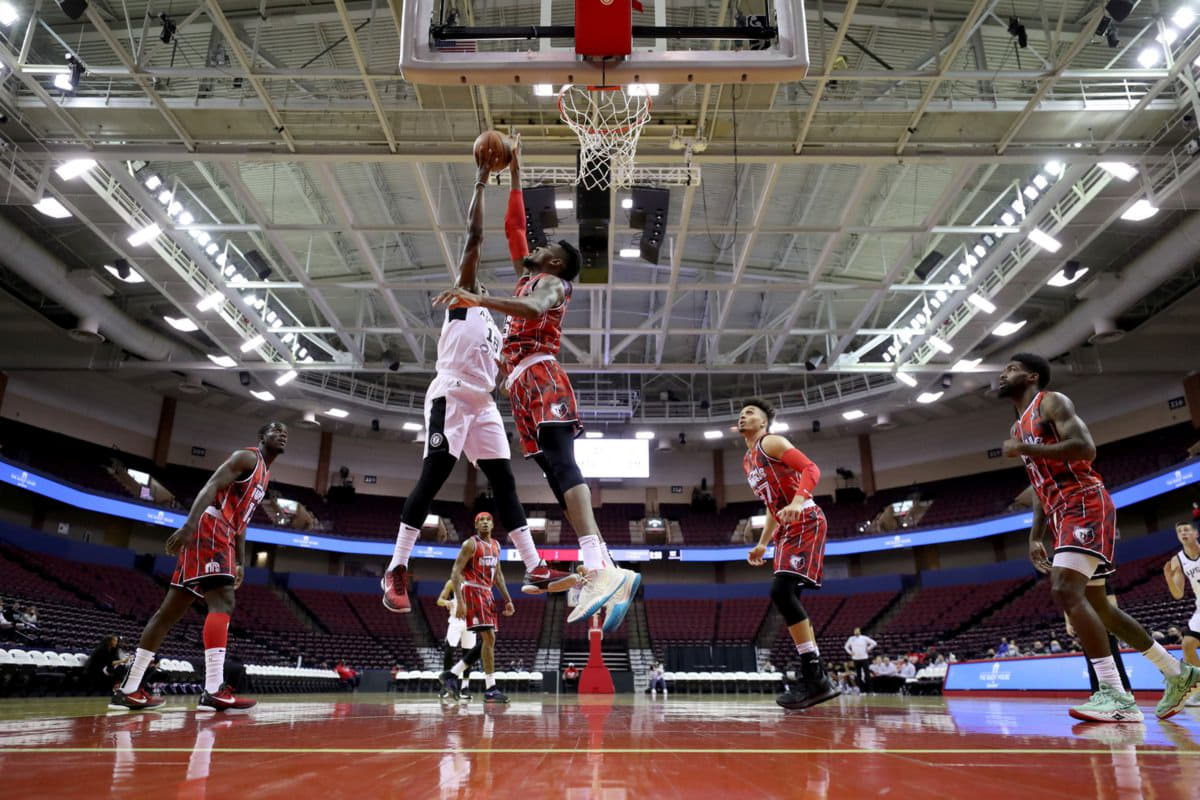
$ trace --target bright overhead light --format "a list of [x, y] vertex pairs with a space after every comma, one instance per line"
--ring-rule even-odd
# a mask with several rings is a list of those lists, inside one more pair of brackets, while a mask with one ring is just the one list
[[264, 336], [260, 334], [257, 334], [243, 343], [240, 347], [241, 353], [248, 353], [256, 349], [264, 344], [265, 340]]
[[257, 399], [264, 402], [270, 402], [276, 398], [271, 392], [264, 390], [260, 391], [256, 390], [251, 390], [251, 394]]
[[297, 357], [303, 360], [311, 360], [308, 355], [308, 352], [305, 347], [299, 347], [296, 352]]
[[951, 369], [952, 372], [968, 372], [972, 370], [980, 364], [983, 359], [978, 358], [974, 359], [960, 359]]
[[957, 291], [961, 290], [961, 281], [960, 277], [956, 274], [951, 274], [948, 279], [948, 283], [955, 287], [952, 291]]
[[894, 376], [897, 381], [911, 387], [917, 387], [918, 381], [909, 374], [902, 372], [897, 372]]
[[917, 398], [917, 402], [924, 404], [930, 404], [935, 402], [943, 396], [943, 392], [927, 392], [920, 394]]
[[619, 251], [619, 256], [625, 258], [635, 258], [640, 256], [640, 249], [636, 248], [621, 248]]
[[866, 415], [863, 411], [855, 409], [856, 410], [845, 411], [842, 415], [845, 420], [852, 421], [857, 420], [862, 418]]
[[196, 307], [200, 312], [206, 312], [215, 308], [225, 299], [223, 293], [219, 291], [214, 291], [207, 295], [197, 302]]
[[996, 306], [989, 300], [977, 293], [971, 293], [967, 299], [970, 304], [987, 314], [991, 314], [995, 312]]
[[986, 255], [987, 251], [985, 247], [981, 244], [976, 244], [973, 249], [974, 254], [978, 257], [982, 258]]
[[1068, 279], [1064, 270], [1060, 270], [1048, 280], [1047, 285], [1055, 287], [1065, 287], [1074, 283], [1084, 276], [1088, 271], [1088, 267], [1081, 267], [1077, 269], [1072, 277]]
[[1001, 220], [1005, 225], [1010, 226], [1015, 225], [1016, 221], [1016, 217], [1010, 212], [1006, 212], [1001, 215]]
[[172, 316], [164, 315], [163, 318], [172, 328], [182, 332], [195, 332], [200, 328], [193, 321], [185, 317], [181, 317], [177, 318]]
[[621, 207], [627, 210], [632, 209], [633, 205], [632, 197], [627, 197], [622, 199], [621, 203]]
[[143, 182], [144, 186], [150, 191], [155, 191], [164, 185], [161, 177], [157, 174], [151, 173]]
[[15, 7], [10, 2], [0, 2], [0, 24], [7, 27], [12, 25], [18, 20], [19, 15]]
[[62, 219], [71, 217], [72, 215], [56, 198], [50, 197], [44, 197], [32, 206], [44, 215], [56, 219]]
[[1189, 6], [1183, 6], [1177, 10], [1171, 18], [1171, 22], [1180, 29], [1185, 29], [1192, 25], [1196, 18], [1196, 15]]
[[1061, 249], [1062, 245], [1058, 240], [1037, 228], [1033, 228], [1028, 232], [1028, 237], [1031, 242], [1041, 248], [1051, 253], [1056, 253]]
[[1097, 165], [1106, 172], [1124, 182], [1130, 182], [1137, 176], [1138, 171], [1133, 165], [1123, 162], [1102, 162]]
[[1022, 329], [1026, 324], [1027, 320], [1019, 320], [1017, 321], [1006, 321], [1001, 323], [994, 328], [992, 332], [995, 336], [1005, 337], [1013, 334]]
[[1053, 159], [1045, 164], [1044, 169], [1047, 174], [1053, 177], [1058, 177], [1062, 175], [1064, 167], [1063, 163]]
[[1033, 181], [1034, 186], [1041, 190], [1046, 189], [1049, 184], [1048, 179], [1043, 175], [1039, 174], [1034, 176]]
[[218, 355], [208, 354], [208, 358], [216, 365], [223, 368], [232, 368], [236, 366], [236, 362], [232, 357], [225, 355]]
[[948, 296], [945, 290], [938, 290], [935, 296], [936, 299], [941, 302], [945, 302], [947, 300]]
[[168, 204], [167, 211], [168, 215], [174, 218], [182, 212], [183, 208], [181, 202], [174, 200]]
[[968, 265], [973, 268], [979, 264], [978, 258], [974, 255], [970, 253], [965, 255], [965, 260]]
[[1179, 32], [1172, 28], [1167, 28], [1155, 37], [1157, 41], [1168, 47], [1178, 40]]
[[157, 198], [162, 205], [170, 207], [169, 206], [173, 198], [173, 193], [168, 189], [164, 189], [158, 193]]
[[59, 177], [64, 180], [71, 180], [81, 176], [91, 169], [96, 166], [96, 161], [89, 159], [75, 159], [66, 162], [55, 170]]
[[288, 370], [278, 377], [275, 382], [277, 386], [285, 386], [296, 378], [298, 373], [294, 370]]
[[656, 83], [636, 84], [629, 84], [627, 88], [629, 96], [658, 96], [660, 89], [660, 85]]
[[965, 277], [970, 277], [972, 273], [972, 268], [967, 262], [959, 263], [958, 272]]
[[555, 208], [559, 210], [570, 210], [574, 208], [574, 202], [569, 199], [555, 199]]
[[323, 413], [329, 416], [341, 419], [349, 416], [349, 412], [345, 410], [337, 408], [330, 408]]
[[53, 85], [57, 88], [63, 91], [69, 92], [74, 90], [75, 86], [69, 73], [61, 73], [54, 76]]
[[1163, 48], [1157, 45], [1153, 45], [1145, 48], [1138, 54], [1137, 59], [1138, 63], [1144, 68], [1148, 69], [1154, 67], [1163, 58]]
[[1040, 194], [1036, 187], [1029, 185], [1024, 188], [1023, 193], [1028, 199], [1032, 201], [1037, 199]]
[[599, 431], [585, 431], [584, 438], [589, 439], [600, 439], [604, 438], [604, 433]]
[[1022, 198], [1018, 196], [1011, 204], [1010, 207], [1014, 212], [1023, 218], [1026, 213], [1026, 207]]
[[193, 230], [189, 233], [195, 241], [202, 246], [206, 246], [211, 240], [211, 236], [206, 231], [200, 230]]
[[554, 89], [552, 84], [535, 84], [533, 88], [535, 96], [543, 97], [554, 96]]
[[211, 256], [215, 255], [220, 249], [218, 245], [214, 242], [209, 242], [205, 249], [206, 253]]
[[936, 349], [943, 353], [948, 354], [953, 352], [953, 347], [948, 343], [936, 335], [931, 335], [928, 339], [929, 343]]
[[888, 353], [884, 353], [882, 357], [884, 362], [890, 363], [892, 360], [892, 355]]
[[635, 434], [635, 439], [644, 440], [653, 440], [655, 437], [655, 431], [637, 431]]
[[224, 273], [226, 277], [232, 275], [235, 269], [233, 265], [231, 264], [227, 266], [228, 257], [224, 250], [216, 255], [215, 262], [218, 266], [225, 267], [225, 271]]
[[114, 277], [126, 283], [133, 284], [139, 284], [145, 282], [144, 278], [135, 270], [126, 265], [124, 270], [119, 268], [113, 264], [105, 264], [105, 269]]
[[1072, 144], [1072, 147], [1076, 149], [1080, 149], [1084, 146], [1083, 142], [1077, 141]]
[[703, 433], [705, 440], [713, 440], [722, 438], [724, 434], [721, 430], [708, 430]]
[[928, 301], [934, 310], [940, 309], [942, 302], [935, 297]]
[[195, 220], [193, 215], [189, 211], [184, 211], [179, 214], [177, 221], [180, 226], [187, 226], [193, 224]]
[[1146, 199], [1144, 198], [1138, 200], [1121, 215], [1122, 220], [1133, 221], [1142, 221], [1150, 218], [1158, 214], [1159, 208], [1155, 206]]
[[134, 247], [139, 247], [152, 241], [160, 235], [161, 229], [156, 223], [152, 223], [136, 231], [127, 238], [128, 243]]
[[769, 433], [782, 433], [790, 430], [790, 425], [784, 421], [775, 421], [769, 425]]
[[914, 319], [914, 328], [924, 325], [927, 319], [926, 315], [923, 311], [917, 313]]
[[411, 432], [421, 431], [423, 426], [419, 423], [407, 421], [402, 424], [402, 429]]

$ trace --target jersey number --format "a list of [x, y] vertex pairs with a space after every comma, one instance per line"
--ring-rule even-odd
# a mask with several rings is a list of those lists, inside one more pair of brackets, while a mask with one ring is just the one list
[[243, 524], [248, 524], [255, 510], [265, 495], [265, 488], [261, 486], [256, 486], [251, 494], [250, 501], [243, 515]]

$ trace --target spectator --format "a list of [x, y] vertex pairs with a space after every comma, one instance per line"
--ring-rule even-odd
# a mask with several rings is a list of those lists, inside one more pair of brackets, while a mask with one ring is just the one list
[[88, 658], [84, 668], [85, 684], [91, 689], [111, 693], [114, 686], [124, 679], [129, 659], [128, 655], [123, 654], [120, 648], [120, 638], [116, 635], [110, 635], [103, 638]]
[[345, 664], [343, 661], [339, 660], [334, 668], [339, 678], [341, 687], [353, 690], [357, 688], [361, 679], [357, 672]]
[[763, 667], [762, 672], [767, 673], [773, 673], [778, 672], [772, 662], [768, 660]]
[[1033, 655], [1041, 655], [1046, 653], [1046, 647], [1042, 640], [1035, 640], [1029, 653]]
[[1168, 628], [1163, 643], [1168, 645], [1181, 644], [1182, 640], [1181, 632], [1178, 626], [1173, 625]]
[[1021, 656], [1021, 652], [1019, 647], [1015, 638], [1011, 638], [1008, 642], [1008, 648], [1006, 657], [1011, 658], [1016, 658]]
[[10, 621], [5, 614], [5, 610], [2, 603], [0, 603], [0, 630], [11, 630], [14, 626], [13, 622]]
[[862, 634], [861, 628], [856, 627], [852, 636], [848, 638], [844, 645], [844, 649], [850, 656], [854, 662], [856, 675], [856, 679], [861, 687], [866, 687], [870, 676], [869, 671], [871, 660], [870, 654], [877, 647], [877, 643], [869, 637]]
[[648, 692], [653, 695], [656, 691], [661, 690], [663, 697], [667, 695], [667, 687], [665, 679], [665, 671], [660, 661], [655, 663], [650, 671]]
[[1049, 646], [1049, 653], [1054, 654], [1063, 652], [1062, 644], [1056, 639], [1051, 639]]
[[1008, 641], [1002, 638], [1000, 644], [994, 651], [994, 658], [1005, 658], [1009, 657], [1009, 646]]
[[569, 662], [563, 673], [564, 688], [568, 689], [572, 689], [576, 688], [579, 678], [580, 673], [573, 663]]
[[902, 663], [898, 671], [898, 675], [905, 679], [914, 678], [916, 674], [916, 669], [913, 659], [910, 657], [902, 660]]

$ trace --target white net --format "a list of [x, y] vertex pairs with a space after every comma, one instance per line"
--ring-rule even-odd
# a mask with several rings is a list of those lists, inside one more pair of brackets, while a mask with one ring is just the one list
[[560, 91], [558, 103], [561, 117], [576, 134], [580, 142], [580, 163], [576, 183], [587, 189], [605, 189], [609, 187], [628, 187], [632, 185], [637, 144], [642, 130], [650, 118], [651, 99], [642, 92], [632, 93], [621, 87], [590, 87], [568, 84]]

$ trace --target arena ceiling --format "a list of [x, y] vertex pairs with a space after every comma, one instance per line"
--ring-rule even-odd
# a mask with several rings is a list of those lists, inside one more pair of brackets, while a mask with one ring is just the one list
[[[726, 418], [747, 391], [773, 395], [786, 409], [916, 409], [917, 397], [986, 386], [988, 376], [961, 375], [946, 391], [945, 374], [985, 372], [1028, 334], [1056, 355], [1078, 350], [1082, 337], [1054, 336], [1061, 322], [1120, 284], [1129, 300], [1104, 315], [1118, 327], [1135, 328], [1197, 286], [1195, 237], [1152, 280], [1129, 268], [1153, 243], [1188, 226], [1200, 201], [1196, 136], [1200, 2], [1137, 3], [1113, 47], [1096, 32], [1105, 15], [1101, 2], [806, 2], [812, 68], [805, 82], [782, 85], [663, 86], [637, 156], [643, 167], [697, 168], [700, 181], [672, 187], [667, 244], [657, 265], [619, 255], [637, 236], [616, 210], [609, 282], [579, 286], [568, 315], [562, 354], [592, 420], [694, 422]], [[345, 407], [416, 413], [434, 362], [440, 316], [429, 304], [454, 273], [473, 176], [470, 143], [487, 126], [522, 133], [531, 170], [572, 166], [574, 142], [550, 99], [528, 87], [412, 86], [399, 75], [399, 3], [94, 2], [74, 21], [52, 4], [10, 1], [19, 19], [0, 30], [2, 217], [45, 246], [67, 271], [72, 287], [168, 343], [142, 353], [99, 321], [107, 342], [8, 338], [0, 368], [101, 369], [164, 391], [189, 374], [239, 397], [266, 390], [291, 408]], [[0, 247], [6, 300], [70, 328], [86, 328], [79, 309]], [[502, 234], [503, 191], [490, 190], [483, 280], [495, 288], [514, 281]], [[533, 24], [540, 2], [457, 1], [473, 24]], [[727, 0], [678, 0], [665, 9], [672, 24], [719, 24], [737, 8]], [[65, 51], [87, 68], [73, 92], [55, 87], [71, 74]], [[70, 216], [54, 220], [31, 206], [40, 199], [56, 199]], [[129, 284], [105, 268], [119, 258], [143, 281]], [[153, 222], [163, 234], [137, 247], [127, 237]], [[55, 170], [82, 158], [97, 164], [68, 180]], [[1079, 278], [1067, 287], [1048, 283], [1074, 260]], [[557, 236], [575, 237], [574, 211], [562, 210]], [[1024, 329], [1004, 339], [992, 333], [1001, 321], [1023, 321]], [[163, 191], [192, 216], [184, 221], [156, 198]], [[171, 43], [160, 41], [163, 12], [177, 26]], [[1008, 32], [1013, 17], [1026, 29], [1026, 49]], [[1158, 212], [1143, 220], [1122, 219], [1149, 203]], [[917, 267], [933, 250], [944, 256], [927, 272]], [[1029, 238], [1034, 228], [1052, 238], [1049, 248]], [[573, 3], [552, 0], [554, 14], [566, 14]], [[248, 387], [229, 379], [250, 372]]]

